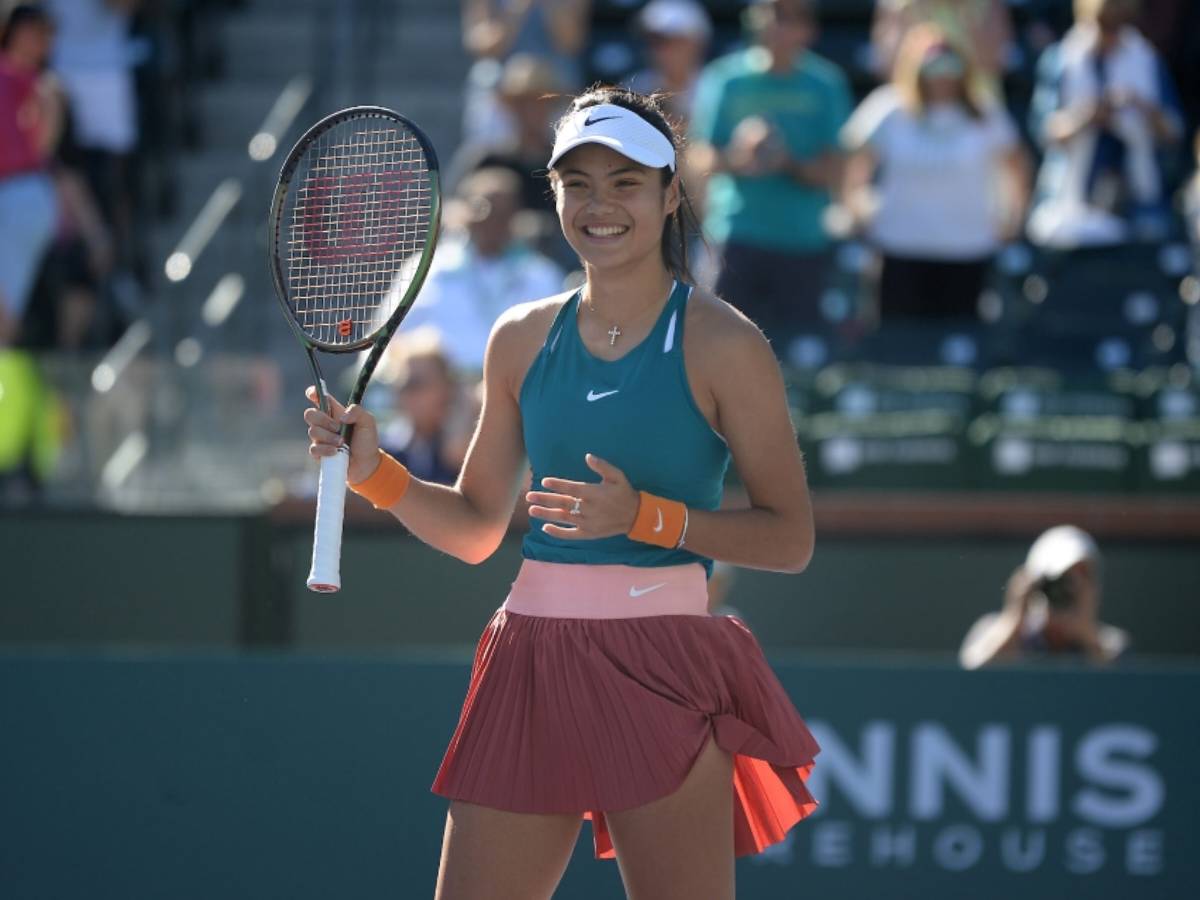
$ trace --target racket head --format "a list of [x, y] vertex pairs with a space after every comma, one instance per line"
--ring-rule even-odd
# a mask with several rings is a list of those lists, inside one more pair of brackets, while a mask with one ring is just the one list
[[437, 238], [441, 205], [439, 167], [432, 143], [415, 123], [390, 109], [373, 106], [357, 106], [338, 111], [318, 121], [296, 143], [282, 165], [270, 212], [270, 266], [278, 298], [296, 335], [307, 349], [344, 354], [387, 342], [414, 301], [431, 262]]

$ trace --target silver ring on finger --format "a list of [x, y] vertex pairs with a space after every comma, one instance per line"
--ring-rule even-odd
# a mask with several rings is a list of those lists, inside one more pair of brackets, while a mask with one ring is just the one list
[[569, 511], [569, 515], [574, 516], [581, 516], [581, 498], [574, 498], [573, 505]]

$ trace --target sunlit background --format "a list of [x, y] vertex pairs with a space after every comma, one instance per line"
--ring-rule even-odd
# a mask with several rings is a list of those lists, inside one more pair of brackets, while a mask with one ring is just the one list
[[[664, 89], [692, 148], [681, 169], [708, 234], [692, 246], [693, 272], [703, 285], [739, 283], [781, 361], [816, 508], [817, 554], [799, 577], [718, 568], [712, 604], [745, 619], [823, 747], [811, 784], [824, 809], [739, 870], [739, 898], [1190, 897], [1198, 874], [1195, 754], [1200, 642], [1200, 6], [1192, 0], [1087, 1], [1051, 0], [821, 0], [813, 6], [716, 0], [594, 0], [54, 0], [21, 9], [0, 50], [0, 620], [0, 896], [7, 898], [426, 897], [432, 894], [445, 805], [428, 790], [461, 706], [474, 640], [514, 577], [523, 515], [494, 559], [470, 568], [418, 543], [393, 521], [350, 497], [339, 595], [306, 592], [316, 477], [301, 418], [310, 370], [278, 307], [268, 268], [268, 206], [282, 159], [305, 127], [345, 105], [381, 104], [414, 119], [434, 140], [447, 202], [435, 268], [364, 401], [380, 416], [386, 444], [422, 477], [453, 482], [477, 414], [482, 340], [503, 307], [578, 284], [578, 262], [559, 234], [543, 170], [554, 120], [571, 94], [595, 80]], [[963, 641], [1003, 608], [1035, 538], [1059, 524], [1081, 528], [1096, 544], [1084, 562], [1094, 646], [1043, 628], [1057, 607], [1037, 586], [1012, 659], [984, 660]], [[773, 233], [746, 227], [763, 195], [713, 171], [714, 153], [742, 142], [760, 162], [787, 145], [834, 167], [797, 209], [764, 206]], [[807, 81], [765, 115], [734, 80], [763, 70], [755, 51], [796, 9]], [[616, 865], [593, 861], [587, 824], [558, 897], [621, 897]], [[929, 79], [959, 79], [959, 101], [904, 107], [906, 51]], [[1123, 35], [1097, 83], [1081, 36], [1091, 13]], [[359, 361], [326, 357], [330, 389], [344, 397]], [[904, 40], [932, 23], [953, 52]], [[792, 272], [793, 292], [772, 293], [763, 272]], [[29, 114], [53, 122], [29, 156]], [[946, 113], [969, 96], [983, 116]], [[726, 503], [744, 502], [733, 471]], [[1086, 103], [1112, 97], [1106, 119]]]

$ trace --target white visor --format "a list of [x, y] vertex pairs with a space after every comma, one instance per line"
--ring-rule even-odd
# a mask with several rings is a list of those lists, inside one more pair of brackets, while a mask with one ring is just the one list
[[621, 106], [605, 104], [585, 108], [574, 113], [565, 120], [557, 132], [548, 167], [553, 167], [561, 157], [571, 150], [584, 144], [595, 143], [609, 147], [636, 162], [654, 168], [668, 167], [675, 172], [675, 152], [672, 143], [663, 133], [637, 114]]

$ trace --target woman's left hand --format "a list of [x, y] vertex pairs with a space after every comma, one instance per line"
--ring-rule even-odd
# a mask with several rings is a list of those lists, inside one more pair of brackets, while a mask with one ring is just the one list
[[585, 458], [587, 465], [602, 477], [600, 483], [586, 483], [551, 477], [543, 478], [542, 485], [547, 491], [531, 491], [526, 494], [530, 517], [545, 520], [541, 530], [555, 537], [570, 539], [597, 539], [627, 533], [633, 525], [639, 505], [639, 495], [620, 469], [590, 453]]

